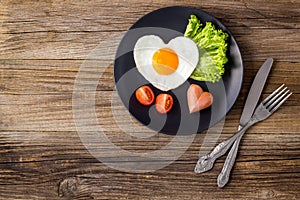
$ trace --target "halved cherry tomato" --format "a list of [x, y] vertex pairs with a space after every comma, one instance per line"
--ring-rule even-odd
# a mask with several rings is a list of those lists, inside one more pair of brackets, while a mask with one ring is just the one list
[[135, 95], [138, 101], [143, 105], [148, 106], [152, 104], [154, 100], [154, 94], [152, 90], [149, 86], [142, 86], [135, 91]]
[[159, 113], [164, 114], [170, 111], [173, 105], [173, 97], [171, 95], [167, 94], [159, 94], [156, 99], [156, 109]]

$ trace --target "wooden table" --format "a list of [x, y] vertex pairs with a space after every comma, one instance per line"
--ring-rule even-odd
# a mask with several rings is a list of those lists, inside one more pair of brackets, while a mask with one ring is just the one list
[[[0, 7], [0, 199], [300, 199], [300, 124], [299, 119], [300, 107], [299, 103], [300, 93], [300, 0], [261, 1], [257, 0], [234, 1], [160, 0], [155, 1], [121, 0], [105, 1], [71, 0], [61, 1], [57, 0], [25, 1], [1, 0]], [[175, 5], [182, 5], [204, 10], [219, 19], [233, 33], [240, 47], [244, 62], [244, 79], [241, 92], [234, 106], [228, 114], [218, 142], [222, 141], [236, 131], [241, 112], [252, 80], [260, 66], [267, 57], [273, 57], [275, 61], [262, 96], [267, 95], [282, 83], [287, 84], [294, 94], [279, 111], [265, 121], [251, 128], [243, 139], [229, 184], [224, 189], [219, 189], [216, 184], [216, 179], [223, 165], [225, 156], [218, 160], [214, 168], [209, 172], [201, 175], [192, 172], [199, 155], [199, 150], [207, 133], [203, 132], [197, 134], [188, 148], [175, 162], [161, 169], [146, 173], [133, 173], [120, 171], [109, 167], [92, 156], [80, 140], [73, 117], [72, 104], [73, 89], [78, 71], [86, 58], [99, 44], [113, 35], [127, 30], [137, 19], [156, 9]], [[110, 98], [114, 85], [112, 60], [101, 59], [96, 62], [107, 62], [107, 67], [96, 89], [96, 112], [100, 125], [112, 128], [105, 132], [108, 138], [116, 145], [129, 151], [143, 153], [159, 149], [168, 143], [173, 137], [162, 134], [157, 134], [147, 139], [126, 137], [123, 131], [116, 126], [112, 112]], [[128, 116], [120, 114], [120, 119], [126, 121]], [[123, 162], [116, 158], [114, 162]]]

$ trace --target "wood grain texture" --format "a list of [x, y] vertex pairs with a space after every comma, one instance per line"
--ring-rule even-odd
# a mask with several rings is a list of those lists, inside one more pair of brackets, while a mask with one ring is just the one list
[[[300, 1], [296, 0], [285, 1], [281, 0], [267, 2], [262, 0], [246, 1], [201, 1], [165, 0], [147, 1], [129, 0], [72, 1], [46, 0], [39, 1], [3, 0], [0, 3], [0, 199], [199, 199], [300, 199], [299, 189], [300, 185], [300, 81]], [[114, 87], [113, 70], [113, 54], [121, 36], [136, 20], [151, 11], [162, 7], [182, 5], [204, 10], [221, 20], [235, 36], [241, 50], [244, 62], [244, 79], [241, 92], [235, 104], [228, 114], [221, 135], [206, 131], [196, 134], [188, 148], [176, 161], [162, 169], [146, 173], [129, 173], [110, 168], [91, 155], [84, 145], [77, 131], [78, 127], [74, 120], [73, 101], [95, 92], [95, 113], [98, 120], [94, 125], [89, 114], [82, 114], [82, 119], [91, 126], [84, 132], [88, 136], [94, 132], [100, 124], [105, 130], [105, 134], [113, 143], [121, 148], [134, 153], [146, 153], [160, 149], [172, 141], [173, 137], [148, 130], [133, 119], [118, 100]], [[254, 76], [266, 57], [273, 57], [275, 62], [262, 95], [263, 99], [282, 83], [286, 84], [294, 93], [278, 112], [265, 121], [249, 129], [241, 143], [239, 154], [229, 184], [223, 189], [217, 188], [216, 179], [223, 165], [225, 157], [220, 158], [211, 171], [202, 175], [194, 174], [193, 169], [199, 156], [199, 148], [204, 152], [210, 150], [214, 144], [227, 138], [235, 132], [246, 97]], [[86, 88], [79, 96], [73, 96], [74, 86], [79, 70], [86, 61], [89, 65], [88, 70], [84, 71]], [[107, 157], [117, 164], [124, 164], [131, 156], [120, 158], [117, 153], [111, 152]], [[106, 143], [96, 138], [93, 144], [106, 149]], [[186, 137], [182, 137], [178, 144], [178, 150], [187, 143]], [[90, 83], [98, 81], [96, 92], [89, 89]], [[129, 135], [124, 132], [134, 123], [133, 135]], [[148, 138], [134, 137], [139, 133], [154, 135]], [[90, 53], [96, 50], [105, 53], [100, 56]], [[168, 161], [170, 157], [162, 154], [161, 157]], [[148, 162], [146, 158], [139, 163], [142, 165]]]
[[[125, 31], [140, 17], [156, 8], [174, 5], [184, 5], [202, 9], [219, 18], [231, 31], [235, 36], [241, 48], [245, 60], [264, 60], [268, 55], [284, 61], [299, 61], [299, 50], [296, 46], [300, 46], [300, 30], [299, 28], [300, 16], [298, 11], [300, 6], [298, 1], [291, 3], [289, 9], [282, 9], [287, 3], [284, 1], [274, 1], [270, 7], [265, 5], [260, 1], [242, 2], [228, 1], [220, 3], [212, 1], [206, 5], [202, 2], [193, 1], [189, 2], [181, 1], [144, 2], [134, 1], [130, 4], [130, 12], [127, 6], [123, 1], [114, 1], [109, 7], [106, 1], [93, 2], [87, 1], [64, 2], [58, 1], [48, 1], [37, 3], [26, 1], [26, 3], [15, 3], [18, 1], [3, 1], [2, 24], [1, 44], [0, 49], [0, 58], [11, 59], [25, 59], [29, 58], [40, 59], [84, 59], [90, 51], [94, 49], [102, 40], [110, 38], [109, 36], [114, 32]], [[117, 5], [118, 11], [113, 11]]]

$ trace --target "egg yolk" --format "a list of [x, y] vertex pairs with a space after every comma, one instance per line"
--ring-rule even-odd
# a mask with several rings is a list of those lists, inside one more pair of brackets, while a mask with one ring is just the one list
[[175, 72], [178, 67], [178, 65], [179, 61], [178, 56], [172, 49], [168, 48], [161, 48], [155, 52], [152, 58], [152, 65], [154, 69], [158, 74], [163, 75], [169, 75]]

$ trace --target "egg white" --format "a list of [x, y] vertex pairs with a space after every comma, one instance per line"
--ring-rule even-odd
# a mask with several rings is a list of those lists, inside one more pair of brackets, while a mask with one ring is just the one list
[[[167, 91], [178, 87], [184, 83], [187, 80], [194, 70], [198, 62], [199, 58], [199, 54], [197, 45], [190, 39], [186, 37], [182, 36], [177, 37], [170, 40], [168, 44], [165, 44], [163, 40], [159, 36], [153, 35], [147, 35], [138, 39], [135, 45], [133, 54], [137, 69], [142, 74], [144, 78], [148, 81], [155, 87], [163, 91]], [[178, 67], [175, 72], [169, 75], [162, 75], [157, 73], [154, 69], [152, 65], [152, 58], [155, 52], [161, 48], [169, 48], [173, 50], [178, 56], [179, 64], [178, 62]]]

